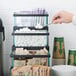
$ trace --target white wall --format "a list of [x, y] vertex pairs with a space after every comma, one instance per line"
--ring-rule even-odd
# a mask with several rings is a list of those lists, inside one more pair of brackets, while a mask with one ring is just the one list
[[[71, 12], [76, 13], [75, 9], [76, 10], [75, 6], [76, 8], [75, 4], [76, 6], [76, 1], [74, 0], [0, 0], [0, 17], [3, 21], [4, 27], [5, 25], [6, 39], [4, 43], [4, 64], [5, 64], [4, 66], [5, 76], [8, 76], [10, 62], [10, 58], [9, 56], [11, 52], [12, 40], [12, 35], [11, 37], [12, 30], [14, 23], [13, 13], [14, 11], [23, 10], [28, 10], [36, 8], [44, 8], [48, 11], [49, 15], [49, 22], [51, 22], [51, 20], [54, 14], [60, 10], [66, 10]], [[76, 37], [76, 26], [75, 26], [71, 24], [63, 24], [59, 25], [61, 24], [56, 25], [52, 24], [53, 25], [49, 26], [50, 34], [50, 39], [49, 37], [50, 41], [50, 45], [49, 43], [50, 47], [50, 51], [52, 55], [53, 43], [53, 41], [54, 37], [59, 36], [63, 36], [65, 39], [65, 46], [66, 54], [70, 48], [76, 48], [76, 39], [75, 41]]]

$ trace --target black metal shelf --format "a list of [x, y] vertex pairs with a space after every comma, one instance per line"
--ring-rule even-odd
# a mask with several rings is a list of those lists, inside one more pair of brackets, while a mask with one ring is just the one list
[[44, 27], [40, 29], [38, 28], [33, 27], [35, 26], [30, 27], [22, 26], [14, 26], [13, 29], [14, 31], [24, 28], [28, 28], [32, 30], [48, 30], [48, 26], [42, 26]]
[[18, 48], [21, 48], [29, 50], [39, 50], [45, 48], [49, 51], [49, 46], [17, 46], [13, 45], [12, 47], [12, 51], [15, 51], [17, 47]]
[[10, 70], [13, 69], [13, 65], [12, 67], [11, 65]]
[[15, 59], [13, 60], [22, 60], [34, 58], [46, 58], [51, 56], [49, 55], [11, 55], [13, 54], [9, 55]]
[[35, 35], [33, 36], [40, 35], [49, 35], [49, 33], [12, 33], [12, 35]]
[[16, 13], [12, 15], [15, 17], [20, 17], [31, 16], [48, 16], [48, 14], [26, 14]]

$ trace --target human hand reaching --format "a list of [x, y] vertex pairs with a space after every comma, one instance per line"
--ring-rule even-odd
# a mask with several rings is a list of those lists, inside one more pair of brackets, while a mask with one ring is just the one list
[[55, 15], [52, 19], [52, 23], [56, 24], [58, 23], [62, 24], [60, 23], [68, 23], [72, 22], [73, 14], [66, 11], [61, 11]]

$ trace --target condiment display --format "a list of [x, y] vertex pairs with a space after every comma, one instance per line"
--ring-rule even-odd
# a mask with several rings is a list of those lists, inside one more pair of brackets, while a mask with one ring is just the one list
[[49, 36], [48, 30], [48, 26], [46, 26], [48, 23], [48, 16], [47, 12], [43, 9], [37, 9], [39, 10], [29, 11], [22, 11], [18, 13], [15, 12], [14, 15], [14, 21], [13, 34], [12, 32], [13, 38], [13, 44], [11, 56], [11, 75], [14, 76], [49, 76], [50, 74], [50, 68], [48, 67], [49, 65], [49, 58], [50, 56], [49, 51], [48, 34]]
[[[14, 50], [12, 47], [12, 51], [13, 51], [11, 55], [12, 62], [11, 71], [11, 76], [50, 76], [50, 67], [48, 67], [49, 65], [49, 50], [48, 50], [44, 47], [49, 47], [48, 44], [49, 46], [48, 34], [49, 36], [48, 29], [45, 29], [44, 27], [52, 24], [53, 23], [48, 23], [48, 16], [47, 12], [43, 9], [36, 9], [38, 10], [28, 11], [21, 11], [18, 13], [15, 12], [14, 15], [14, 26], [12, 36], [13, 34], [13, 42]], [[52, 61], [52, 65], [56, 65], [58, 66], [53, 66], [52, 69], [52, 76], [75, 76], [76, 74], [76, 68], [74, 67], [75, 66], [76, 66], [76, 50], [72, 49], [73, 50], [69, 50], [68, 63], [68, 65], [65, 65], [66, 61], [65, 63], [65, 53], [64, 38], [62, 37], [55, 37], [54, 40], [53, 57]], [[30, 29], [33, 28], [35, 29]], [[74, 66], [73, 66], [70, 65], [74, 65]], [[32, 49], [33, 47], [33, 51]], [[45, 56], [47, 57], [44, 57]]]

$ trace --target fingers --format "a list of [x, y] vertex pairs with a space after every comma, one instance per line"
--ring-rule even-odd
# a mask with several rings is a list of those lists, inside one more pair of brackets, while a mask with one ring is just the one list
[[56, 24], [59, 23], [61, 24], [62, 23], [62, 19], [60, 15], [60, 13], [59, 13], [55, 15], [52, 20], [52, 23]]
[[65, 11], [61, 11], [55, 15], [52, 19], [52, 23], [56, 24], [58, 23], [62, 24], [60, 23], [68, 23], [72, 22], [73, 14], [70, 13]]
[[52, 22], [60, 17], [60, 14], [58, 13], [52, 18]]
[[62, 23], [62, 19], [57, 19], [52, 22], [55, 24], [61, 23], [60, 24]]

